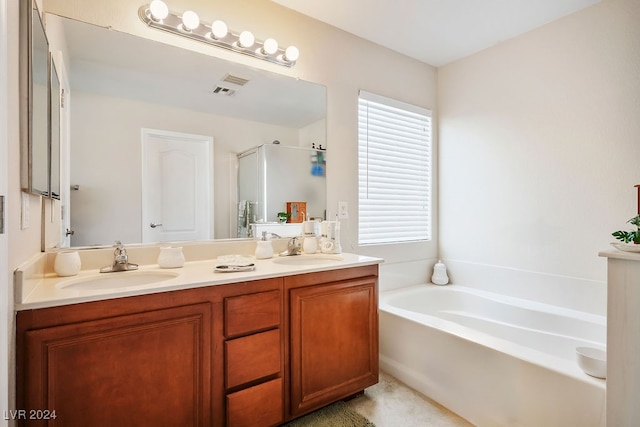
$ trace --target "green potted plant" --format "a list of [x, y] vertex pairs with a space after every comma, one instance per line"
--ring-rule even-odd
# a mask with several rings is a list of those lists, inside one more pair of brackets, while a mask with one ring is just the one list
[[624, 243], [628, 243], [632, 242], [635, 244], [640, 244], [640, 213], [626, 222], [636, 226], [636, 230], [632, 231], [627, 231], [621, 230], [613, 232], [612, 236], [619, 240], [623, 241]]
[[277, 215], [279, 222], [284, 223], [286, 222], [291, 215], [290, 213], [284, 212], [278, 212]]

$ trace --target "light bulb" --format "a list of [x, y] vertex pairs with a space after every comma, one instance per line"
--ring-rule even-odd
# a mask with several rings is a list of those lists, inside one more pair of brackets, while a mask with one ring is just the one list
[[239, 46], [243, 48], [249, 48], [254, 44], [255, 40], [255, 39], [252, 33], [248, 31], [244, 31], [240, 34], [239, 39]]
[[262, 49], [262, 53], [266, 54], [271, 55], [277, 52], [278, 50], [278, 44], [276, 40], [272, 38], [267, 38], [264, 42]]
[[216, 39], [220, 39], [225, 37], [228, 33], [228, 28], [225, 22], [218, 20], [217, 20], [213, 22], [211, 26], [212, 34]]
[[299, 57], [299, 50], [294, 46], [288, 46], [285, 52], [284, 59], [287, 61], [291, 62], [295, 62]]
[[195, 12], [191, 11], [187, 11], [183, 13], [182, 18], [183, 26], [186, 30], [191, 31], [197, 28], [200, 24], [200, 20], [198, 16]]
[[150, 4], [149, 9], [152, 19], [156, 21], [160, 21], [164, 19], [168, 16], [169, 10], [167, 5], [161, 0], [153, 0]]

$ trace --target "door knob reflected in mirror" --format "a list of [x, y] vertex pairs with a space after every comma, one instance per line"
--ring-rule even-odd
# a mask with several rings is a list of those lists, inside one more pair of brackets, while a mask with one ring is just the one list
[[155, 228], [161, 226], [163, 225], [160, 223], [152, 223], [154, 222], [150, 223], [150, 227], [153, 228]]

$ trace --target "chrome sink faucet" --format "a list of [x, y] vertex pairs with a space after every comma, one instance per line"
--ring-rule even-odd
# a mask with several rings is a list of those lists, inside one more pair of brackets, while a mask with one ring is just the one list
[[302, 243], [304, 238], [297, 236], [295, 236], [288, 240], [287, 250], [280, 253], [279, 256], [287, 256], [300, 255], [302, 251], [303, 247]]
[[137, 270], [139, 265], [128, 262], [128, 256], [126, 250], [124, 246], [120, 241], [116, 241], [114, 245], [114, 260], [113, 265], [102, 267], [100, 270], [101, 273], [118, 272], [122, 271]]

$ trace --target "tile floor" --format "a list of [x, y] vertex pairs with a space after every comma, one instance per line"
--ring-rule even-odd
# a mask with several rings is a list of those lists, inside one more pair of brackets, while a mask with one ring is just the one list
[[408, 387], [390, 375], [381, 371], [378, 384], [366, 389], [364, 395], [359, 396], [347, 402], [352, 408], [380, 427], [467, 427], [473, 425], [420, 393]]

